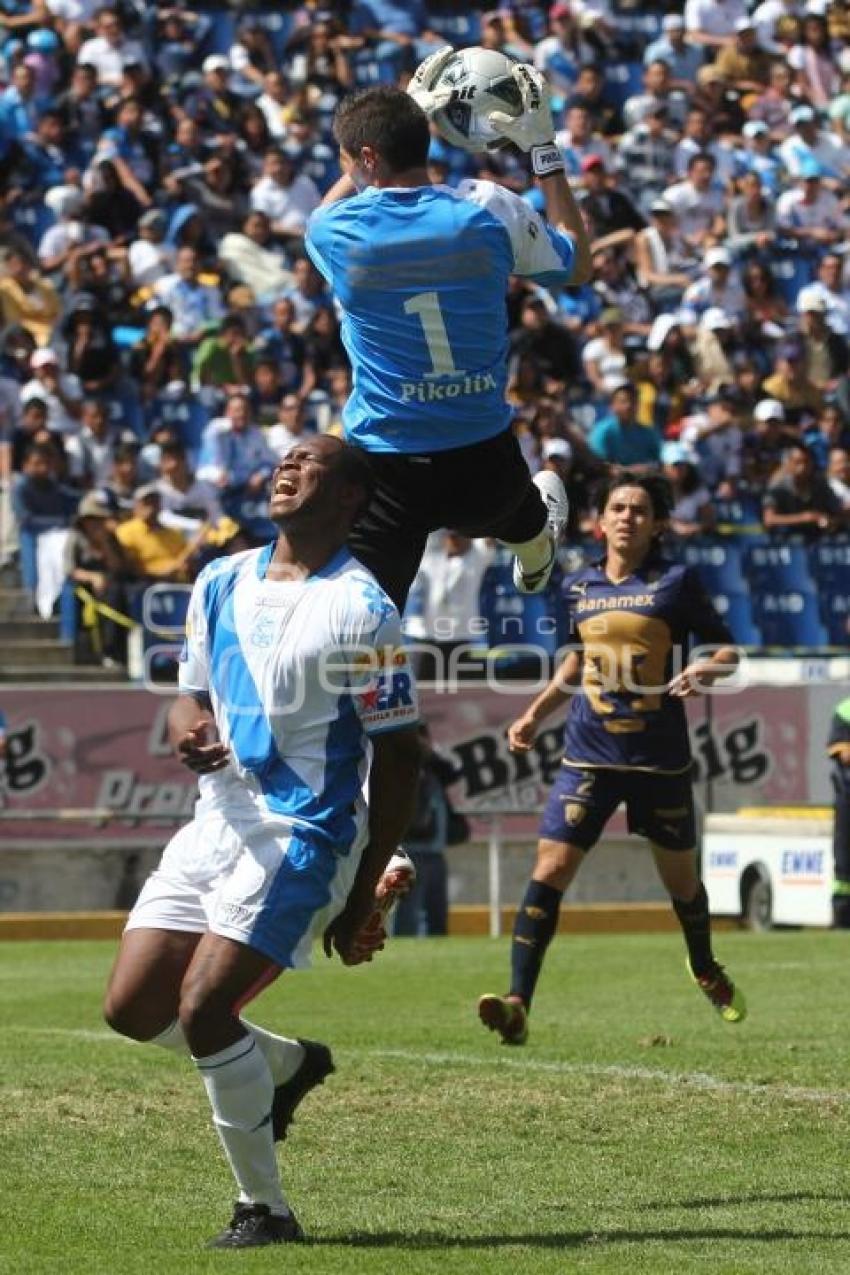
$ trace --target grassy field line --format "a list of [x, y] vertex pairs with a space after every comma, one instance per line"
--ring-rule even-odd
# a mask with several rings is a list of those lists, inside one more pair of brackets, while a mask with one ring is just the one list
[[[346, 1053], [357, 1059], [375, 1058], [431, 1067], [449, 1066], [490, 1070], [514, 1070], [519, 1072], [592, 1077], [657, 1084], [671, 1088], [740, 1094], [808, 1103], [836, 1102], [850, 1105], [850, 1090], [809, 1088], [770, 1082], [762, 1083], [729, 1080], [703, 1072], [679, 1072], [622, 1064], [583, 1063], [535, 1058], [524, 1052], [520, 1055], [489, 1058], [453, 1052], [426, 1052], [378, 1047], [372, 1048], [346, 1048]], [[4, 1033], [72, 1038], [104, 1043], [134, 1044], [124, 1038], [107, 1030], [20, 1026], [8, 1026]]]
[[453, 1066], [507, 1069], [528, 1072], [588, 1076], [662, 1084], [672, 1088], [684, 1088], [782, 1098], [789, 1101], [850, 1103], [850, 1091], [818, 1089], [778, 1084], [726, 1080], [703, 1072], [676, 1072], [628, 1065], [581, 1063], [533, 1058], [524, 1053], [520, 1056], [490, 1060], [477, 1056], [454, 1053], [434, 1053], [378, 1048], [348, 1050], [355, 1056], [383, 1058], [432, 1066]]

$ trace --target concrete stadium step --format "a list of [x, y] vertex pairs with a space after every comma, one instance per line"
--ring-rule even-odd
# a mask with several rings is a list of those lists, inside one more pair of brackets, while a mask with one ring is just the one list
[[0, 615], [0, 645], [5, 653], [8, 643], [33, 639], [59, 639], [59, 620], [42, 620], [38, 618], [5, 618]]
[[4, 669], [14, 666], [31, 670], [35, 668], [42, 670], [59, 666], [73, 667], [73, 645], [54, 638], [25, 638], [12, 637], [3, 641], [2, 660]]
[[15, 618], [28, 619], [33, 617], [35, 613], [31, 593], [21, 588], [0, 588], [0, 619], [8, 619]]
[[30, 685], [63, 684], [67, 686], [88, 685], [99, 683], [106, 684], [125, 683], [129, 680], [126, 668], [105, 669], [97, 665], [73, 665], [68, 655], [68, 662], [55, 665], [38, 667], [34, 664], [7, 664], [5, 653], [0, 660], [0, 684], [14, 684], [18, 687]]

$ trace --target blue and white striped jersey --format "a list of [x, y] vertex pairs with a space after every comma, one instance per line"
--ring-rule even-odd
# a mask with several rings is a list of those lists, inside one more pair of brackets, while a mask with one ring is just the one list
[[199, 777], [201, 803], [308, 828], [342, 854], [357, 841], [365, 826], [366, 810], [362, 792], [372, 755], [368, 735], [412, 725], [418, 718], [416, 689], [402, 643], [398, 612], [369, 571], [342, 549], [320, 572], [300, 581], [267, 580], [266, 575], [274, 544], [215, 561], [201, 572], [192, 591], [179, 679], [181, 693], [209, 695], [221, 739], [231, 749], [232, 763], [222, 771]]
[[378, 189], [374, 187], [313, 212], [307, 227], [306, 250], [331, 286], [342, 310], [342, 337], [352, 363], [353, 391], [342, 416], [348, 438], [370, 451], [424, 453], [470, 445], [501, 433], [509, 424], [512, 409], [506, 404], [508, 333], [506, 298], [509, 276], [516, 273], [545, 285], [565, 285], [572, 275], [575, 247], [571, 237], [548, 226], [525, 200], [491, 181], [465, 180], [455, 189], [444, 186]]

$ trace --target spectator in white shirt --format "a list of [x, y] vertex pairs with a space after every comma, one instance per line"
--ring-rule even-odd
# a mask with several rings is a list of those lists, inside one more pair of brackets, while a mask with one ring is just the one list
[[174, 337], [185, 343], [196, 344], [203, 338], [209, 325], [220, 320], [226, 312], [219, 287], [201, 283], [199, 279], [199, 264], [197, 251], [188, 245], [178, 249], [176, 260], [176, 273], [161, 278], [154, 286], [154, 291], [163, 304], [171, 311], [173, 318], [172, 332]]
[[168, 218], [160, 209], [150, 209], [141, 216], [138, 222], [138, 238], [130, 244], [128, 252], [128, 263], [133, 284], [138, 287], [151, 285], [173, 272], [175, 263], [175, 251], [173, 246], [164, 241]]
[[142, 66], [147, 73], [148, 62], [141, 44], [124, 36], [118, 12], [110, 7], [98, 10], [95, 23], [96, 36], [83, 43], [77, 57], [78, 62], [94, 66], [97, 72], [98, 84], [103, 87], [117, 88], [121, 86], [126, 64], [132, 61]]
[[163, 443], [160, 449], [158, 488], [161, 498], [161, 511], [160, 520], [163, 525], [180, 531], [190, 539], [197, 535], [205, 523], [213, 525], [220, 519], [222, 512], [217, 490], [208, 482], [198, 479], [189, 468], [185, 447], [178, 441]]
[[479, 603], [482, 578], [495, 553], [486, 540], [473, 540], [451, 529], [443, 533], [442, 544], [437, 551], [423, 558], [421, 576], [425, 586], [424, 625], [426, 636], [440, 646], [482, 641]]
[[556, 133], [555, 142], [562, 155], [568, 175], [577, 177], [580, 173], [582, 160], [591, 155], [601, 157], [607, 170], [613, 168], [613, 157], [609, 144], [598, 134], [593, 131], [591, 114], [585, 106], [575, 104], [566, 112], [566, 128]]
[[734, 42], [736, 21], [747, 16], [747, 9], [744, 0], [687, 0], [684, 13], [688, 42], [695, 45], [703, 45], [712, 48], [719, 48]]
[[779, 156], [788, 173], [794, 177], [801, 177], [804, 172], [813, 168], [813, 162], [818, 165], [825, 183], [842, 192], [850, 173], [850, 149], [836, 135], [825, 132], [819, 127], [817, 114], [812, 106], [800, 103], [791, 110], [789, 120], [794, 130], [781, 144], [778, 149]]
[[269, 478], [277, 463], [277, 458], [269, 446], [263, 431], [252, 423], [249, 398], [241, 392], [228, 396], [224, 416], [212, 420], [205, 429], [201, 440], [200, 461], [197, 472], [198, 478], [213, 485], [225, 494], [243, 493], [253, 495], [264, 493]]
[[704, 412], [685, 418], [680, 435], [680, 443], [694, 455], [698, 462], [700, 475], [719, 498], [725, 499], [733, 496], [735, 483], [741, 472], [743, 434], [737, 422], [738, 404], [734, 393], [722, 387], [708, 399]]
[[109, 481], [112, 471], [114, 449], [119, 440], [119, 432], [111, 422], [104, 404], [96, 400], [89, 400], [83, 404], [81, 430], [67, 439], [65, 449], [69, 464], [69, 472], [74, 481], [86, 488], [103, 486]]
[[705, 152], [699, 152], [689, 159], [686, 179], [668, 188], [664, 193], [663, 198], [677, 216], [679, 230], [685, 240], [694, 246], [703, 246], [713, 238], [723, 237], [725, 201], [723, 189], [714, 182], [715, 162], [712, 156]]
[[61, 372], [57, 354], [49, 348], [41, 348], [34, 352], [29, 363], [34, 376], [21, 388], [21, 401], [22, 405], [32, 398], [39, 398], [46, 403], [48, 411], [47, 426], [50, 431], [65, 436], [79, 432], [83, 397], [81, 383], [77, 376]]
[[232, 278], [249, 286], [259, 304], [267, 304], [293, 285], [294, 280], [292, 272], [286, 267], [281, 250], [275, 250], [270, 219], [265, 212], [253, 210], [246, 217], [239, 232], [231, 232], [224, 237], [219, 247], [219, 258]]
[[844, 257], [836, 252], [829, 252], [819, 261], [816, 281], [803, 287], [797, 295], [797, 313], [802, 313], [813, 298], [822, 300], [826, 308], [826, 319], [829, 326], [834, 332], [845, 336], [850, 335], [850, 292], [843, 284]]
[[266, 439], [272, 451], [280, 459], [305, 436], [315, 432], [309, 425], [303, 400], [298, 394], [286, 393], [280, 399], [277, 422], [269, 427], [266, 432]]
[[283, 140], [287, 130], [287, 115], [292, 106], [291, 95], [286, 79], [280, 71], [271, 71], [265, 75], [263, 82], [263, 91], [256, 100], [256, 104], [265, 116], [272, 137], [277, 141]]
[[746, 307], [746, 299], [742, 285], [733, 272], [731, 255], [724, 247], [715, 246], [708, 249], [704, 258], [705, 274], [686, 289], [682, 303], [700, 315], [713, 306], [736, 318], [742, 317]]
[[776, 214], [777, 230], [787, 238], [795, 239], [799, 246], [815, 248], [842, 243], [847, 237], [848, 219], [837, 196], [830, 190], [824, 188], [822, 181], [823, 169], [815, 158], [808, 158], [800, 164], [798, 188], [783, 192], [777, 201]]
[[321, 201], [320, 193], [312, 179], [303, 174], [296, 175], [293, 160], [282, 151], [276, 148], [268, 151], [264, 159], [263, 175], [251, 191], [251, 207], [266, 214], [270, 218], [273, 234], [284, 239], [303, 239], [308, 218]]
[[829, 450], [827, 469], [827, 480], [831, 489], [841, 502], [844, 514], [850, 512], [850, 452], [844, 447], [834, 447]]

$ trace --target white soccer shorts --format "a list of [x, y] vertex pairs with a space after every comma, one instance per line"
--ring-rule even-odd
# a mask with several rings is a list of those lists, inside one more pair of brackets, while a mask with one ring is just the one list
[[126, 929], [149, 928], [198, 933], [210, 931], [259, 950], [284, 969], [309, 967], [311, 944], [342, 909], [350, 892], [366, 839], [365, 832], [344, 855], [336, 852], [321, 833], [280, 820], [213, 808], [202, 811], [200, 807], [193, 820], [177, 832], [166, 847], [159, 865], [148, 878], [128, 919]]

